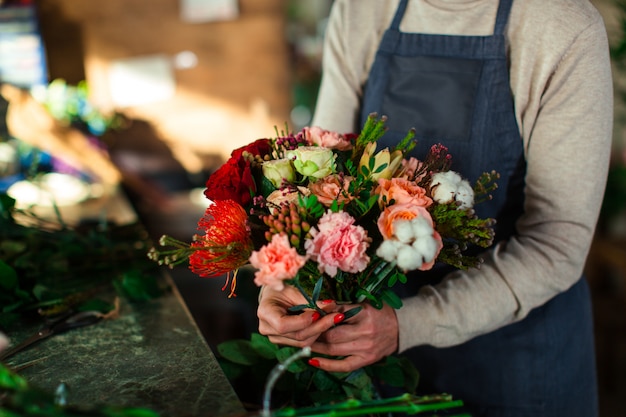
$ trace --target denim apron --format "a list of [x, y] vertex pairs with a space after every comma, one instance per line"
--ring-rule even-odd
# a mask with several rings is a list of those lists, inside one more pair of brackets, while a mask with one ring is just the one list
[[[493, 36], [459, 36], [405, 33], [398, 30], [408, 2], [401, 0], [391, 25], [384, 34], [365, 88], [361, 111], [361, 126], [370, 113], [388, 116], [388, 131], [379, 143], [391, 147], [405, 136], [409, 128], [415, 128], [418, 144], [411, 155], [423, 159], [432, 144], [441, 143], [447, 146], [452, 156], [452, 168], [473, 183], [484, 171], [497, 170], [501, 176], [492, 200], [475, 206], [478, 216], [497, 218], [496, 241], [505, 240], [515, 233], [515, 222], [523, 212], [525, 163], [522, 140], [515, 116], [505, 49], [505, 29], [513, 0], [500, 0]], [[450, 348], [420, 346], [404, 352], [415, 364], [420, 373], [419, 391], [423, 394], [447, 392], [464, 401], [473, 416], [555, 416], [597, 416], [597, 400], [592, 318], [589, 292], [585, 279], [581, 278], [573, 287], [534, 310], [523, 320]], [[395, 289], [403, 297], [415, 295], [424, 284], [437, 284], [451, 267], [437, 265], [432, 271], [411, 275], [408, 283]], [[415, 317], [415, 325], [419, 327], [419, 317]]]

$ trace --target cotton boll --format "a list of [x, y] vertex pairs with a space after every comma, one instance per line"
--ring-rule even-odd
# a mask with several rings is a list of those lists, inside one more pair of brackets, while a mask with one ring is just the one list
[[398, 252], [397, 260], [397, 264], [400, 269], [405, 271], [414, 270], [422, 266], [422, 256], [410, 245], [403, 245]]
[[402, 244], [395, 240], [386, 240], [377, 248], [376, 255], [389, 262], [395, 261], [397, 257], [399, 248]]
[[431, 188], [439, 184], [444, 184], [457, 185], [462, 181], [462, 177], [458, 173], [454, 171], [448, 171], [444, 172], [441, 172], [433, 174], [431, 184]]
[[415, 240], [412, 245], [415, 251], [419, 253], [426, 263], [430, 262], [434, 259], [437, 254], [438, 248], [437, 241], [431, 236], [425, 236]]
[[445, 204], [449, 203], [453, 201], [455, 196], [456, 186], [452, 184], [446, 183], [440, 183], [433, 189], [432, 196], [435, 201], [440, 204]]
[[396, 220], [393, 224], [395, 237], [401, 242], [406, 244], [410, 244], [414, 239], [414, 231], [412, 225], [412, 221], [404, 220]]
[[445, 204], [453, 201], [457, 188], [457, 184], [461, 181], [461, 177], [453, 171], [446, 172], [433, 174], [431, 184], [432, 198], [438, 203]]
[[462, 204], [458, 208], [464, 209], [468, 209], [473, 207], [474, 203], [474, 192], [468, 181], [464, 180], [457, 187], [456, 195], [455, 199]]
[[414, 239], [425, 236], [431, 236], [433, 233], [433, 228], [427, 219], [422, 217], [419, 217], [411, 220], [412, 232]]

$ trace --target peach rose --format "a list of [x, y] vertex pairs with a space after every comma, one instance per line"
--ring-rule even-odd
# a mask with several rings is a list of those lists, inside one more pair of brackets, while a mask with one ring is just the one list
[[317, 197], [319, 202], [328, 208], [336, 199], [340, 203], [347, 203], [355, 197], [348, 194], [348, 190], [350, 183], [353, 179], [352, 177], [348, 176], [343, 177], [343, 179], [336, 175], [332, 175], [310, 183], [309, 186], [310, 191]]
[[426, 191], [424, 188], [417, 186], [414, 182], [401, 178], [392, 178], [391, 180], [381, 179], [379, 180], [375, 193], [379, 195], [379, 206], [382, 208], [388, 205], [392, 199], [397, 204], [408, 204], [410, 203], [421, 207], [428, 208], [432, 203], [432, 199], [426, 195]]
[[305, 138], [309, 144], [316, 145], [332, 149], [336, 149], [342, 151], [344, 151], [352, 149], [352, 144], [349, 138], [345, 135], [330, 131], [315, 126], [313, 127], [305, 127], [303, 131]]
[[280, 292], [284, 287], [284, 280], [290, 279], [294, 278], [300, 269], [306, 262], [306, 257], [302, 256], [297, 253], [296, 249], [290, 246], [288, 236], [281, 234], [274, 234], [272, 238], [271, 242], [264, 246], [258, 251], [254, 251], [249, 259], [251, 265], [259, 270], [255, 274], [254, 282], [257, 286], [268, 286]]

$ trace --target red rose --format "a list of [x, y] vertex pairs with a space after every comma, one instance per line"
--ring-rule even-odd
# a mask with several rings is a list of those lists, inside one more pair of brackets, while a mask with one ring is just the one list
[[249, 160], [245, 159], [242, 155], [244, 151], [254, 155], [262, 156], [268, 155], [271, 150], [269, 139], [260, 139], [250, 144], [233, 151], [229, 160], [211, 175], [207, 181], [204, 193], [207, 198], [213, 201], [228, 200], [232, 200], [245, 207], [249, 204], [256, 190], [256, 185], [252, 173], [251, 164]]
[[240, 159], [243, 152], [246, 151], [253, 155], [262, 157], [270, 153], [271, 149], [270, 141], [267, 139], [259, 139], [243, 147], [234, 150], [231, 154], [231, 158]]

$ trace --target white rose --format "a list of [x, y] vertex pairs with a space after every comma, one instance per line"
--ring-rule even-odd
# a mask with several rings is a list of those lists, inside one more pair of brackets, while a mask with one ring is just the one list
[[331, 149], [315, 146], [302, 146], [287, 152], [287, 157], [293, 160], [293, 164], [297, 172], [306, 177], [323, 178], [331, 174], [335, 171], [335, 156]]
[[267, 161], [262, 164], [262, 171], [264, 176], [271, 181], [276, 188], [280, 188], [283, 184], [283, 181], [292, 182], [295, 180], [295, 171], [290, 159], [279, 159], [277, 160], [273, 160]]

